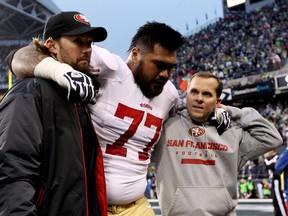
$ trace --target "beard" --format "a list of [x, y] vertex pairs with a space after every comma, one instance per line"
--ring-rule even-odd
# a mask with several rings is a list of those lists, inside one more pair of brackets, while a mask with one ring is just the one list
[[83, 73], [87, 75], [89, 70], [88, 71], [89, 67], [90, 66], [82, 65], [78, 65], [76, 62], [76, 65], [75, 63], [73, 67], [72, 65], [73, 69], [74, 69]]
[[140, 88], [145, 97], [150, 98], [152, 98], [159, 95], [163, 90], [165, 83], [166, 85], [167, 79], [162, 78], [154, 79], [150, 81], [148, 81], [144, 74], [143, 70], [143, 66], [142, 62], [141, 62], [136, 70], [134, 74], [134, 77], [135, 81]]
[[[71, 66], [76, 70], [86, 74], [87, 75], [89, 70], [90, 58], [88, 57], [83, 57], [81, 58], [76, 60], [75, 62], [71, 63]], [[84, 62], [82, 61], [85, 60]]]
[[71, 66], [73, 69], [83, 73], [88, 74], [89, 68], [90, 59], [91, 55], [85, 54], [82, 55], [77, 58], [72, 58], [67, 50], [63, 48], [63, 45], [60, 45], [60, 50], [59, 55], [61, 58], [61, 62], [65, 63]]

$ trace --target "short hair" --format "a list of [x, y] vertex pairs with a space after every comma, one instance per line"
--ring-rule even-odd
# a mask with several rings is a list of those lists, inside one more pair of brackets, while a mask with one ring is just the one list
[[184, 37], [180, 33], [169, 26], [163, 23], [160, 23], [155, 21], [151, 21], [140, 27], [132, 39], [128, 52], [130, 52], [131, 51], [133, 47], [139, 46], [143, 46], [151, 50], [153, 49], [155, 44], [159, 44], [166, 49], [173, 51], [177, 50], [184, 42], [185, 41]]
[[201, 71], [196, 73], [191, 77], [190, 82], [191, 82], [194, 77], [210, 78], [214, 78], [218, 83], [218, 87], [216, 89], [216, 93], [218, 98], [220, 98], [220, 97], [222, 93], [223, 88], [223, 84], [221, 80], [216, 76], [210, 72], [208, 71]]

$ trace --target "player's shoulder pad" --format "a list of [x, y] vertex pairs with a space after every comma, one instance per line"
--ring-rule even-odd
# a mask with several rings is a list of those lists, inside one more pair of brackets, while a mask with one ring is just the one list
[[90, 65], [92, 68], [96, 68], [109, 69], [114, 71], [118, 69], [119, 67], [119, 65], [115, 56], [115, 55], [110, 52], [106, 49], [102, 47], [96, 45], [92, 45], [92, 53], [91, 58]]
[[171, 81], [169, 80], [168, 80], [164, 87], [163, 92], [164, 90], [164, 92], [167, 96], [171, 96], [175, 98], [175, 97], [179, 97], [179, 95], [178, 91]]
[[167, 97], [171, 99], [170, 100], [174, 101], [175, 99], [177, 100], [179, 99], [179, 95], [178, 91], [174, 85], [169, 79], [165, 85], [163, 90]]

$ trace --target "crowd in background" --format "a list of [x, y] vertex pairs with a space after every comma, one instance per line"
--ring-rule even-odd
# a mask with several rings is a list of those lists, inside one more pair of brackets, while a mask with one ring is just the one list
[[201, 29], [198, 33], [189, 36], [187, 41], [180, 51], [178, 56], [179, 66], [178, 70], [172, 78], [173, 82], [179, 89], [183, 80], [188, 79], [196, 72], [202, 70], [206, 70], [210, 71], [222, 79], [231, 79], [265, 72], [281, 68], [287, 59], [288, 45], [288, 0], [283, 0], [276, 3], [248, 13], [244, 11], [231, 12], [229, 15], [213, 24]]

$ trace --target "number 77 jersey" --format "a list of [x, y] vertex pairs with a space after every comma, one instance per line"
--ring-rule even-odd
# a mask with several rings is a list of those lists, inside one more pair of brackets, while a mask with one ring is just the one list
[[116, 71], [103, 67], [104, 63], [102, 62], [99, 75], [99, 79], [101, 84], [96, 104], [90, 106], [91, 116], [101, 147], [103, 154], [106, 183], [108, 200], [108, 204], [124, 204], [132, 202], [143, 196], [146, 186], [146, 180], [147, 168], [150, 162], [150, 156], [154, 146], [157, 142], [160, 136], [163, 122], [168, 117], [169, 111], [179, 103], [179, 98], [177, 90], [169, 80], [166, 84], [161, 94], [151, 99], [145, 97], [136, 83], [132, 73], [124, 61], [117, 56], [114, 57], [119, 66]]

